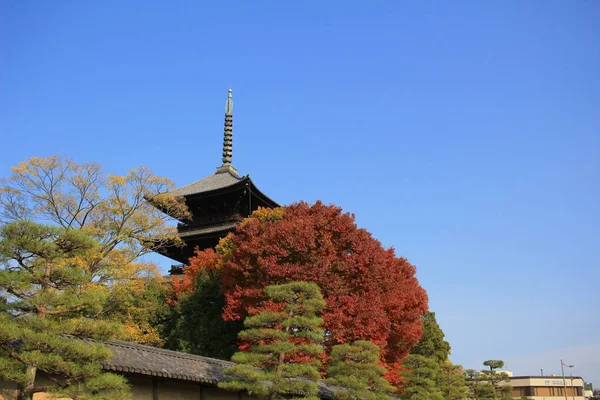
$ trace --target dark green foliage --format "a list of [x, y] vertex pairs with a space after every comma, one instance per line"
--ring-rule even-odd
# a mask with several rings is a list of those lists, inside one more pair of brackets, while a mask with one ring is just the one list
[[504, 361], [500, 360], [487, 360], [483, 362], [483, 365], [489, 367], [490, 371], [501, 368], [504, 366]]
[[444, 340], [445, 335], [444, 334], [436, 320], [434, 312], [427, 312], [422, 316], [423, 324], [423, 336], [411, 351], [411, 354], [415, 354], [434, 359], [441, 363], [446, 361], [450, 353], [450, 344]]
[[344, 344], [333, 346], [331, 353], [331, 359], [327, 371], [328, 378], [327, 382], [339, 388], [335, 393], [335, 398], [339, 400], [363, 400], [392, 399], [389, 395], [394, 389], [384, 378], [386, 371], [384, 367], [377, 364], [380, 358], [380, 347], [368, 341], [357, 341], [351, 344]]
[[232, 360], [238, 364], [223, 372], [232, 379], [228, 382], [221, 382], [218, 387], [238, 391], [242, 390], [261, 398], [277, 399], [290, 398], [317, 399], [320, 362], [319, 358], [323, 352], [322, 342], [324, 333], [322, 326], [323, 321], [319, 316], [325, 304], [319, 288], [316, 284], [305, 282], [293, 282], [287, 284], [267, 286], [265, 292], [267, 301], [263, 302], [260, 312], [243, 320], [245, 328], [239, 335], [248, 350], [235, 353]]
[[[444, 340], [445, 335], [436, 320], [434, 312], [428, 312], [423, 315], [423, 336], [417, 344], [411, 351], [411, 355], [418, 355], [426, 358], [430, 360], [429, 365], [432, 370], [430, 374], [434, 382], [434, 386], [440, 390], [446, 400], [461, 400], [467, 398], [467, 389], [463, 372], [461, 366], [453, 365], [448, 358], [450, 354], [450, 344]], [[429, 380], [417, 380], [427, 385], [429, 385]], [[410, 376], [412, 372], [406, 372], [405, 376]]]
[[473, 400], [487, 400], [494, 399], [496, 395], [494, 389], [493, 385], [483, 379], [481, 373], [473, 369], [465, 369], [465, 374], [470, 396]]
[[492, 386], [494, 391], [494, 398], [511, 399], [511, 395], [512, 387], [506, 382], [510, 382], [509, 376], [504, 372], [498, 372], [495, 370], [504, 367], [504, 361], [500, 360], [485, 360], [482, 365], [489, 367], [489, 370], [482, 370], [480, 374], [481, 378]]
[[471, 398], [475, 400], [479, 400], [479, 372], [474, 369], [467, 369], [463, 372], [465, 373], [466, 384]]
[[237, 336], [243, 326], [242, 321], [224, 321], [222, 317], [222, 310], [225, 303], [224, 297], [221, 293], [218, 278], [215, 274], [211, 274], [207, 269], [200, 269], [198, 273], [193, 291], [180, 297], [178, 305], [173, 307], [173, 315], [166, 331], [167, 340], [164, 347], [173, 350], [226, 360], [229, 360], [237, 349]]
[[[35, 392], [44, 391], [81, 399], [119, 399], [128, 397], [128, 388], [123, 377], [101, 371], [101, 363], [109, 359], [110, 353], [106, 347], [98, 343], [83, 341], [78, 338], [110, 339], [119, 329], [118, 324], [87, 317], [101, 315], [107, 296], [107, 289], [82, 268], [80, 260], [95, 248], [96, 243], [82, 232], [37, 224], [32, 222], [22, 221], [4, 225], [0, 230], [0, 292], [2, 296], [0, 315], [0, 379], [16, 382], [20, 385], [20, 399], [32, 398]], [[39, 371], [52, 375], [52, 384], [42, 387], [35, 386], [35, 378]]]
[[497, 395], [494, 389], [493, 384], [492, 386], [489, 382], [481, 381], [479, 382], [476, 398], [482, 400], [487, 400], [496, 399]]
[[407, 370], [400, 373], [404, 380], [401, 398], [413, 400], [444, 400], [440, 389], [435, 385], [440, 373], [439, 365], [434, 359], [415, 354], [411, 354], [403, 361], [403, 367]]

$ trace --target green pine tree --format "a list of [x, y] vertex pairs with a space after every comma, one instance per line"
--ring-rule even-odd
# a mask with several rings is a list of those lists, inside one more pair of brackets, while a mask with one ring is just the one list
[[490, 369], [488, 370], [482, 370], [480, 374], [481, 379], [493, 387], [493, 399], [512, 399], [511, 393], [512, 389], [510, 383], [510, 379], [508, 374], [504, 372], [498, 372], [495, 370], [504, 367], [504, 361], [500, 360], [486, 360], [482, 364]]
[[378, 346], [368, 341], [357, 341], [351, 344], [341, 344], [333, 347], [331, 353], [331, 360], [327, 369], [327, 382], [339, 388], [335, 393], [335, 398], [339, 400], [357, 400], [361, 399], [368, 400], [391, 399], [389, 395], [394, 389], [384, 377], [386, 369], [378, 364], [380, 357], [380, 350]]
[[483, 364], [489, 368], [479, 372], [473, 369], [467, 369], [465, 372], [467, 383], [471, 397], [475, 400], [496, 400], [494, 399], [508, 400], [512, 399], [512, 388], [508, 374], [501, 372], [495, 370], [501, 368], [505, 365], [502, 360], [486, 360]]
[[432, 361], [431, 367], [437, 371], [432, 373], [435, 383], [435, 387], [440, 389], [445, 399], [450, 400], [461, 400], [466, 399], [468, 391], [461, 365], [454, 365], [449, 361], [450, 349], [450, 344], [444, 339], [445, 335], [436, 320], [435, 312], [428, 312], [423, 315], [423, 336], [417, 344], [411, 351], [411, 354], [426, 357]]
[[413, 400], [444, 400], [443, 396], [440, 390], [436, 385], [439, 373], [439, 365], [434, 359], [420, 355], [412, 354], [405, 358], [403, 362], [403, 366], [406, 370], [401, 373], [404, 380], [402, 389], [403, 393], [402, 398]]
[[466, 380], [462, 366], [452, 364], [448, 358], [444, 363], [440, 364], [440, 372], [438, 380], [437, 378], [438, 386], [446, 400], [464, 400], [468, 398], [468, 390], [466, 384]]
[[271, 400], [288, 398], [317, 399], [320, 361], [319, 357], [323, 352], [322, 342], [324, 333], [322, 326], [323, 320], [318, 316], [325, 305], [319, 288], [315, 283], [301, 282], [294, 282], [286, 284], [268, 286], [265, 290], [267, 300], [264, 304], [264, 310], [257, 314], [246, 318], [244, 322], [245, 329], [239, 335], [240, 339], [250, 345], [249, 350], [235, 353], [232, 360], [238, 364], [224, 371], [232, 380], [218, 384], [222, 388], [238, 391], [243, 390], [260, 398], [267, 398]]
[[87, 292], [93, 287], [103, 299], [107, 290], [110, 298], [101, 313], [94, 317], [120, 322], [122, 338], [143, 343], [161, 344], [161, 322], [167, 309], [154, 295], [162, 289], [156, 264], [142, 259], [142, 256], [165, 247], [184, 244], [177, 234], [177, 228], [168, 222], [191, 216], [183, 198], [177, 198], [168, 193], [175, 187], [168, 179], [155, 176], [147, 167], [135, 168], [125, 175], [104, 174], [100, 165], [92, 163], [78, 163], [64, 157], [53, 156], [44, 158], [34, 157], [11, 168], [12, 172], [9, 177], [0, 179], [0, 224], [13, 222], [32, 221], [49, 224], [67, 230], [80, 231], [94, 240], [94, 249], [86, 252], [77, 261], [77, 269], [92, 277], [94, 285], [86, 284]]
[[467, 386], [470, 398], [474, 400], [482, 400], [482, 388], [481, 390], [482, 383], [480, 377], [480, 373], [474, 369], [466, 369], [464, 373], [465, 373], [466, 384]]
[[445, 362], [448, 358], [450, 354], [450, 344], [444, 339], [445, 335], [437, 322], [434, 312], [427, 312], [422, 316], [423, 326], [423, 335], [418, 343], [411, 350], [411, 354], [416, 354], [435, 359], [441, 363]]
[[[0, 379], [17, 382], [19, 386], [19, 399], [31, 399], [36, 392], [48, 392], [72, 398], [85, 399], [123, 399], [128, 397], [128, 388], [123, 377], [102, 371], [101, 363], [109, 359], [111, 355], [108, 349], [99, 342], [80, 340], [86, 338], [108, 340], [118, 329], [118, 324], [90, 318], [101, 314], [109, 290], [82, 267], [82, 261], [89, 253], [93, 253], [97, 243], [81, 231], [42, 225], [26, 221], [8, 223], [0, 228], [0, 291], [4, 300], [0, 303]], [[52, 382], [43, 386], [36, 385], [36, 377], [40, 371]]]

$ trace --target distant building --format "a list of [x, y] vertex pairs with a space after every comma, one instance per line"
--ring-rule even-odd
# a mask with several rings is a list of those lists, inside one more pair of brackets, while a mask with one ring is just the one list
[[513, 386], [512, 393], [513, 398], [520, 398], [524, 396], [536, 400], [565, 400], [565, 389], [568, 400], [585, 400], [584, 393], [584, 380], [580, 377], [566, 377], [564, 378], [556, 376], [510, 376], [510, 384]]
[[585, 399], [590, 399], [594, 397], [593, 390], [594, 392], [594, 389], [592, 383], [586, 382], [584, 382], [584, 395]]

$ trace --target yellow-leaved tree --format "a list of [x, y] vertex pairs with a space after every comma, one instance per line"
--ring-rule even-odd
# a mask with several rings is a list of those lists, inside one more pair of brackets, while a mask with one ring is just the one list
[[166, 307], [159, 299], [162, 295], [161, 278], [154, 264], [144, 260], [144, 255], [162, 247], [182, 244], [175, 227], [168, 224], [171, 219], [168, 215], [181, 219], [189, 216], [184, 200], [168, 194], [174, 187], [170, 180], [156, 176], [146, 167], [135, 168], [125, 175], [105, 175], [99, 165], [94, 163], [77, 163], [60, 155], [45, 158], [34, 157], [12, 168], [12, 175], [0, 181], [0, 225], [25, 221], [53, 225], [65, 231], [76, 230], [94, 240], [96, 245], [77, 262], [101, 292], [106, 290], [108, 296], [100, 314], [94, 317], [117, 323], [121, 326], [120, 338], [146, 343], [156, 344], [160, 342], [155, 319], [160, 307]]

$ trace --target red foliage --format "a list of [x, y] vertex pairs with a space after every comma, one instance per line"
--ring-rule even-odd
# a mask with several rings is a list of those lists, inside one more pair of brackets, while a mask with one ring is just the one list
[[[427, 296], [415, 276], [415, 269], [405, 258], [396, 258], [393, 249], [386, 249], [364, 229], [358, 229], [352, 215], [343, 213], [340, 208], [317, 203], [311, 206], [303, 202], [286, 207], [280, 219], [267, 217], [270, 211], [260, 210], [259, 217], [246, 220], [229, 239], [220, 261], [221, 288], [226, 299], [223, 317], [230, 320], [241, 319], [254, 312], [264, 296], [263, 289], [269, 285], [302, 280], [317, 283], [320, 287], [327, 304], [322, 316], [328, 333], [327, 346], [357, 340], [370, 340], [381, 347], [390, 382], [398, 384], [397, 373], [401, 361], [422, 336], [421, 317], [427, 310]], [[190, 260], [190, 268], [203, 268], [214, 262], [214, 253], [201, 252]]]
[[172, 278], [171, 292], [167, 301], [172, 305], [176, 304], [182, 293], [189, 292], [193, 290], [196, 277], [200, 269], [205, 269], [212, 270], [217, 267], [219, 258], [213, 249], [200, 250], [196, 249], [194, 257], [190, 259], [190, 265], [184, 269], [184, 273], [183, 276], [174, 275]]

